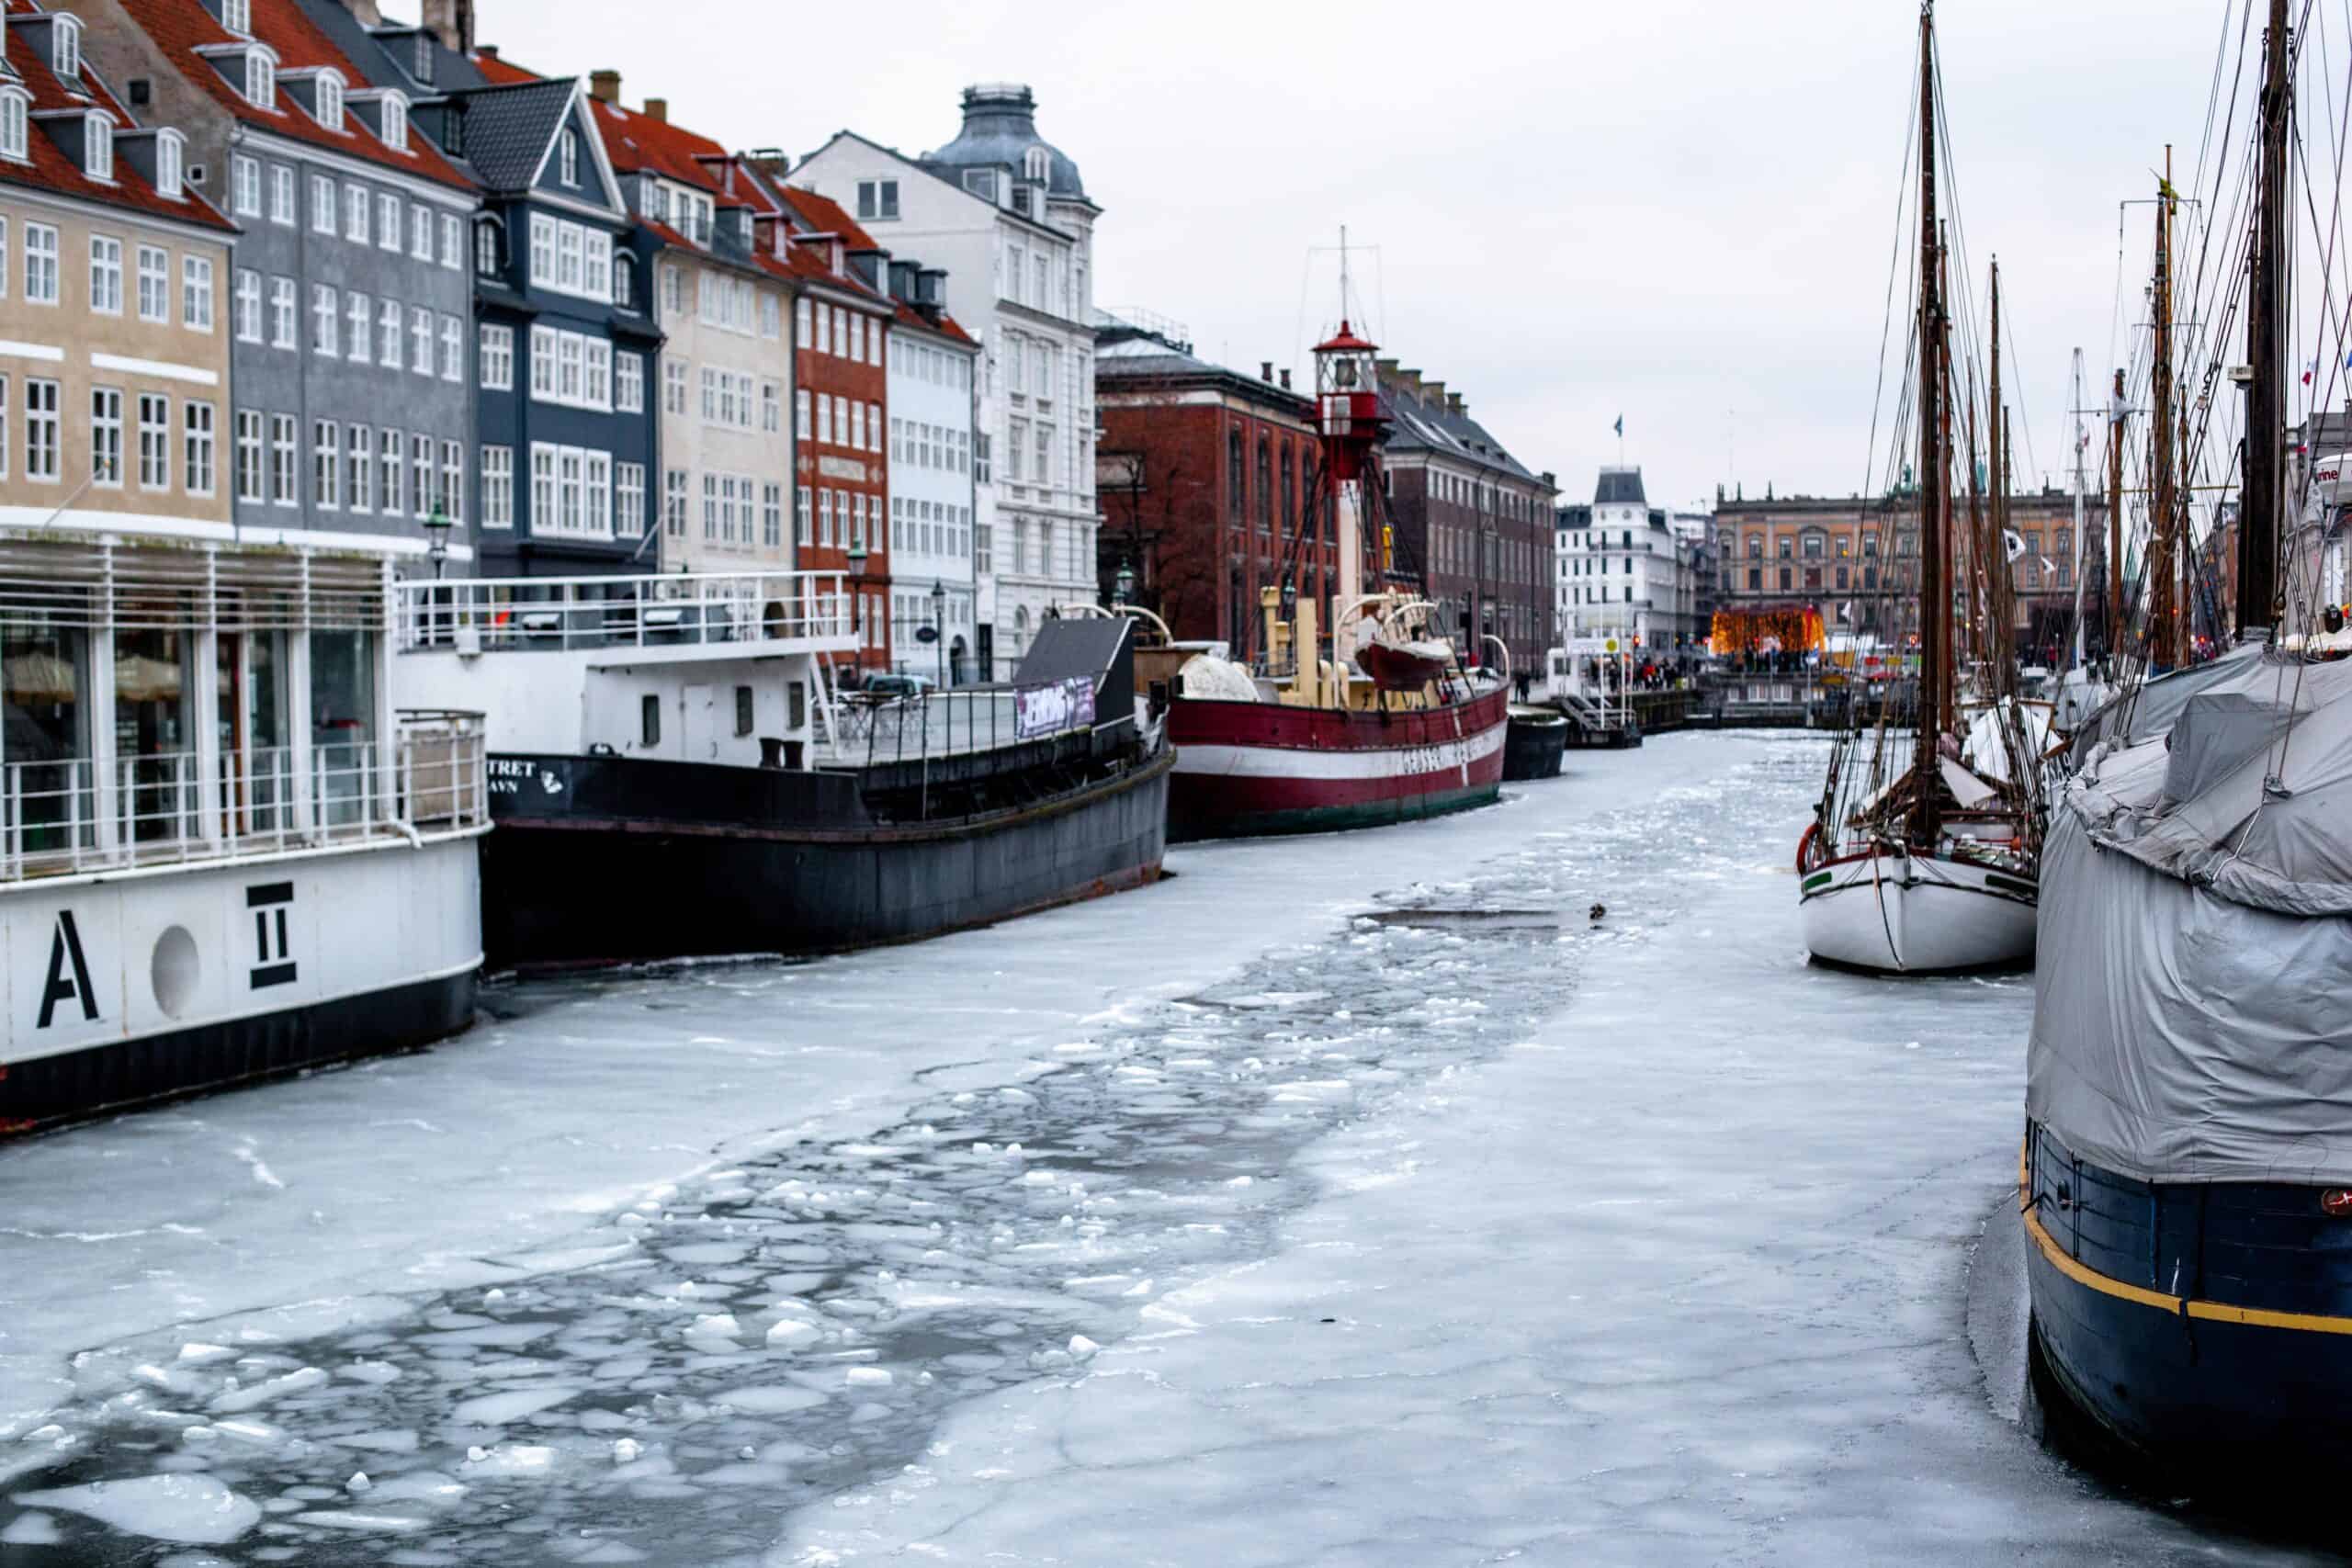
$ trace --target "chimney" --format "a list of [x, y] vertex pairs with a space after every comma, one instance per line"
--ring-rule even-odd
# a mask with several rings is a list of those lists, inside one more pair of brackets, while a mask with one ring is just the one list
[[1419, 393], [1423, 402], [1442, 410], [1445, 406], [1446, 395], [1444, 384], [1437, 379], [1419, 382]]
[[[498, 46], [492, 44], [478, 44], [475, 51], [479, 56], [495, 61], [500, 58]], [[361, 4], [372, 6], [372, 0], [354, 0], [354, 9], [356, 15]]]
[[752, 168], [763, 175], [780, 181], [787, 175], [790, 166], [788, 156], [780, 149], [770, 147], [752, 150], [745, 158]]
[[1463, 398], [1459, 393], [1447, 394], [1447, 405], [1453, 415], [1463, 416], [1466, 412]]
[[470, 53], [473, 42], [473, 0], [422, 0], [421, 25], [434, 34], [444, 47], [461, 54]]
[[1272, 361], [1261, 361], [1261, 381], [1271, 383], [1273, 379], [1273, 367]]
[[590, 73], [590, 96], [604, 103], [618, 106], [620, 100], [621, 74], [617, 70], [601, 69]]
[[668, 104], [665, 97], [650, 97], [645, 99], [640, 112], [647, 118], [666, 124], [668, 117]]
[[1280, 372], [1280, 385], [1283, 390], [1292, 390], [1292, 370], [1288, 367], [1284, 367]]
[[382, 19], [376, 0], [344, 0], [345, 6], [361, 25], [372, 28], [382, 25]]

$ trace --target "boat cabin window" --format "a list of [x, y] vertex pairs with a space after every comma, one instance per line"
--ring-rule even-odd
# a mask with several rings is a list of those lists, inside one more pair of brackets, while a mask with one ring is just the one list
[[735, 689], [735, 733], [738, 738], [752, 735], [754, 725], [754, 707], [752, 688], [747, 685], [738, 685]]
[[640, 744], [647, 748], [658, 747], [661, 740], [661, 702], [658, 695], [647, 694], [640, 699]]
[[805, 727], [807, 720], [805, 690], [802, 682], [794, 680], [786, 684], [787, 705], [787, 728], [797, 730]]

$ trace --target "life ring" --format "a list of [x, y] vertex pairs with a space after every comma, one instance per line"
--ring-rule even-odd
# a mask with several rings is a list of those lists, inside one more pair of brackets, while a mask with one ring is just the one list
[[1800, 876], [1804, 874], [1809, 851], [1818, 838], [1820, 824], [1817, 818], [1809, 824], [1797, 847], [1795, 868]]

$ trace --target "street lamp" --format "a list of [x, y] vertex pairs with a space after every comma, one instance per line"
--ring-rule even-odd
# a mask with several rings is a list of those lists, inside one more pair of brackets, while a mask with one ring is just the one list
[[932, 602], [933, 639], [937, 655], [939, 674], [939, 686], [944, 690], [947, 684], [945, 662], [945, 641], [944, 634], [944, 608], [946, 593], [943, 581], [936, 579], [929, 595]]
[[852, 581], [851, 597], [853, 639], [859, 645], [853, 660], [861, 670], [865, 663], [865, 644], [862, 630], [862, 584], [866, 573], [869, 552], [861, 536], [846, 550], [848, 575]]
[[424, 525], [428, 536], [427, 555], [432, 563], [435, 581], [441, 581], [448, 551], [448, 536], [454, 525], [443, 506], [437, 503]]
[[1136, 584], [1136, 574], [1130, 563], [1123, 562], [1114, 578], [1114, 604], [1125, 605], [1130, 602]]

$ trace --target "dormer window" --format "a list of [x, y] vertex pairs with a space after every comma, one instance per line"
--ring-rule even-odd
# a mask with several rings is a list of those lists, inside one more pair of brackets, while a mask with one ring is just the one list
[[176, 130], [165, 129], [158, 131], [156, 189], [164, 198], [176, 201], [183, 198], [184, 138]]
[[0, 156], [18, 162], [28, 161], [27, 144], [28, 96], [21, 88], [11, 87], [0, 90]]
[[225, 29], [241, 34], [251, 34], [251, 0], [221, 0], [220, 19]]
[[559, 147], [559, 172], [561, 182], [567, 186], [579, 186], [579, 138], [576, 130], [567, 128], [562, 133]]
[[380, 99], [382, 132], [381, 139], [387, 147], [396, 151], [406, 152], [409, 146], [408, 121], [408, 107], [405, 98], [396, 93], [388, 93]]
[[75, 85], [80, 73], [79, 19], [69, 13], [58, 13], [52, 22], [52, 66], [55, 75], [69, 85]]
[[321, 72], [315, 79], [316, 118], [322, 128], [331, 131], [341, 132], [344, 129], [344, 83], [338, 73], [328, 70]]
[[256, 47], [246, 51], [244, 58], [244, 96], [251, 104], [266, 110], [275, 110], [276, 85], [276, 59], [268, 51]]
[[112, 182], [113, 176], [113, 122], [104, 112], [94, 111], [85, 116], [85, 172], [94, 180]]
[[434, 39], [431, 32], [421, 29], [415, 34], [413, 69], [412, 74], [420, 84], [431, 85], [435, 78]]
[[1043, 184], [1047, 182], [1050, 172], [1049, 154], [1043, 146], [1030, 148], [1024, 155], [1024, 175], [1031, 183]]

